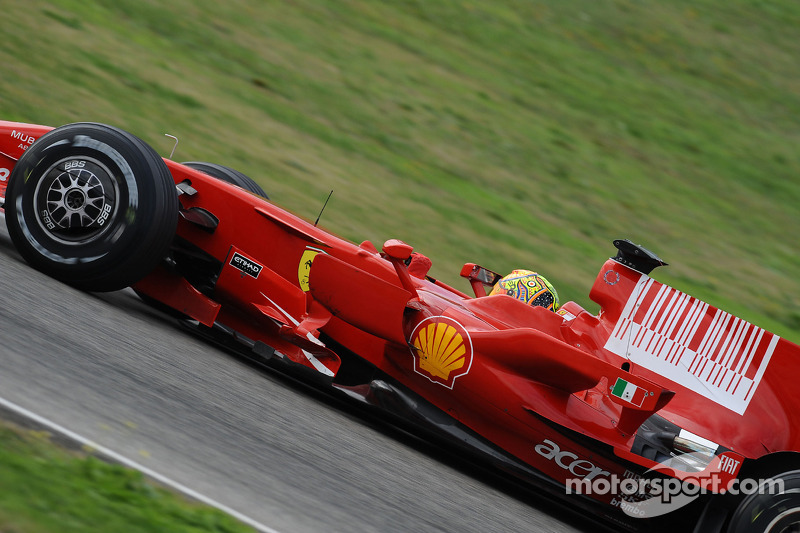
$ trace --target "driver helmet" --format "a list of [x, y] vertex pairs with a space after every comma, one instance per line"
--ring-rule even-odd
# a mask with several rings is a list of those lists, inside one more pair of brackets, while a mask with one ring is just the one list
[[559, 306], [559, 299], [555, 289], [544, 276], [529, 270], [517, 269], [499, 280], [488, 295], [505, 294], [534, 307], [543, 307], [555, 312]]

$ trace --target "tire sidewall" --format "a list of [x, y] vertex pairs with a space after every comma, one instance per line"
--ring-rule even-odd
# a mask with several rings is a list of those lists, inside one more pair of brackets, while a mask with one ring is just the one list
[[[746, 496], [737, 507], [732, 516], [727, 529], [727, 533], [778, 533], [790, 525], [800, 523], [800, 471], [793, 471], [774, 476], [763, 485], [764, 490]], [[782, 490], [774, 495], [769, 493], [770, 482], [782, 482]]]
[[[6, 199], [6, 217], [10, 235], [21, 255], [33, 266], [56, 278], [90, 290], [114, 290], [133, 282], [142, 275], [118, 274], [121, 265], [137, 254], [147, 253], [145, 244], [154, 240], [151, 234], [154, 220], [160, 218], [157, 212], [166, 202], [152, 201], [165, 195], [157, 190], [155, 179], [170, 180], [168, 171], [159, 156], [141, 140], [124, 131], [103, 124], [79, 123], [58, 128], [44, 135], [23, 154], [11, 174]], [[47, 216], [47, 206], [51, 205], [53, 176], [89, 166], [99, 175], [105, 192], [113, 193], [105, 200], [114, 204], [104, 221], [94, 223], [95, 228], [76, 237], [56, 226]], [[177, 217], [177, 200], [166, 198], [174, 203], [175, 216], [171, 226], [163, 229], [173, 234]], [[134, 257], [134, 263], [148, 263]], [[164, 250], [150, 250], [156, 255]]]

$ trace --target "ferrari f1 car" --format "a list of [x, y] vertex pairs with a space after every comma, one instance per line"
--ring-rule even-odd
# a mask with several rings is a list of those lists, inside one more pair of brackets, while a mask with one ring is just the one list
[[256, 182], [229, 168], [208, 163], [179, 163], [163, 158], [139, 138], [106, 124], [78, 123], [57, 128], [0, 121], [0, 194], [10, 237], [25, 261], [47, 274], [86, 291], [111, 291], [131, 286], [147, 302], [180, 317], [199, 334], [336, 394], [357, 401], [452, 447], [480, 457], [490, 464], [619, 526], [650, 531], [669, 521], [692, 525], [681, 530], [741, 532], [797, 530], [800, 517], [800, 413], [797, 390], [800, 347], [649, 277], [650, 271], [664, 263], [655, 254], [626, 240], [615, 241], [616, 254], [602, 265], [589, 295], [601, 308], [597, 316], [568, 301], [556, 312], [528, 305], [505, 294], [486, 295], [500, 276], [476, 264], [466, 264], [461, 272], [473, 292], [469, 295], [427, 275], [429, 265], [404, 242], [388, 239], [379, 251], [370, 241], [354, 245], [271, 203]]

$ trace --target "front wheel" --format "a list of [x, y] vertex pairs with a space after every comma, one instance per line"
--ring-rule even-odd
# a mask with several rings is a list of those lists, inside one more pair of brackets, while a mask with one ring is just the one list
[[166, 254], [175, 233], [178, 215], [177, 193], [170, 173], [162, 159], [152, 148], [134, 135], [108, 125], [89, 123], [76, 123], [57, 128], [44, 135], [23, 154], [11, 173], [6, 198], [6, 221], [10, 237], [25, 260], [40, 271], [83, 290], [112, 291], [131, 285], [149, 273]]

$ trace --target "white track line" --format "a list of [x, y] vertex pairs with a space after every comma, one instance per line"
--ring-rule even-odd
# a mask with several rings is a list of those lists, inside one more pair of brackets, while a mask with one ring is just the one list
[[113, 461], [130, 468], [136, 469], [146, 476], [187, 496], [204, 504], [214, 507], [223, 512], [263, 533], [279, 533], [278, 531], [260, 523], [202, 494], [115, 452], [28, 410], [10, 401], [0, 397], [0, 404], [7, 409], [32, 420], [36, 423], [79, 443], [107, 457]]

